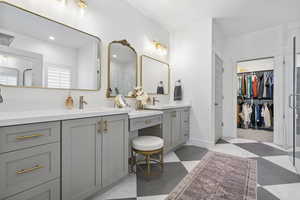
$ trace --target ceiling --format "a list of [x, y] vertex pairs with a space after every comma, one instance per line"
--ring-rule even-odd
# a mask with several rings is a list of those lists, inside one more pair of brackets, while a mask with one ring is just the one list
[[284, 23], [300, 19], [300, 14], [299, 10], [300, 6], [300, 0], [150, 0], [127, 0], [129, 4], [141, 11], [145, 15], [153, 19], [161, 24], [171, 31], [172, 30], [177, 29], [189, 23], [191, 24], [204, 18], [212, 17], [217, 19], [217, 23], [221, 28], [226, 36], [230, 36], [258, 30], [264, 28], [275, 26]]

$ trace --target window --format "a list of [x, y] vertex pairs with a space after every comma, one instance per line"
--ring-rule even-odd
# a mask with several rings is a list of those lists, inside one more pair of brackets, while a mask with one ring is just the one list
[[63, 68], [52, 67], [48, 67], [48, 87], [51, 88], [71, 88], [71, 72], [69, 69]]
[[16, 76], [0, 75], [0, 84], [2, 85], [17, 86], [17, 78]]

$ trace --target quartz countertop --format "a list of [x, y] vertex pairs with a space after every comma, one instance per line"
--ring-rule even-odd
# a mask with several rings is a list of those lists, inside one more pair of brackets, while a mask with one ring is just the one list
[[57, 110], [37, 110], [33, 111], [11, 112], [0, 112], [0, 127], [7, 126], [35, 123], [44, 122], [64, 120], [84, 118], [91, 117], [103, 116], [121, 114], [127, 114], [129, 111], [125, 109], [107, 108], [103, 107], [105, 108], [88, 108], [83, 110], [75, 109], [69, 110], [65, 109]]
[[160, 111], [146, 110], [139, 110], [137, 111], [132, 111], [127, 114], [129, 114], [129, 118], [132, 119], [145, 117], [149, 117], [157, 115], [161, 115], [164, 113]]
[[145, 108], [151, 110], [165, 110], [172, 109], [181, 108], [192, 107], [188, 104], [159, 104], [157, 105], [146, 105]]

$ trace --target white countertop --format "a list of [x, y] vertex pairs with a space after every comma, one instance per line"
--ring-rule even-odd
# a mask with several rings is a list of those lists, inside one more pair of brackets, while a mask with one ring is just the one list
[[188, 104], [159, 104], [154, 106], [152, 105], [146, 105], [145, 107], [146, 109], [155, 110], [163, 110], [172, 109], [181, 108], [192, 107]]
[[81, 110], [77, 109], [69, 110], [62, 110], [64, 109], [58, 110], [43, 110], [15, 112], [0, 112], [0, 127], [3, 126], [7, 126], [25, 124], [44, 122], [64, 120], [72, 119], [76, 119], [90, 117], [103, 116], [121, 114], [127, 114], [129, 111], [125, 109], [105, 108], [86, 108], [88, 109]]
[[144, 117], [149, 117], [157, 115], [161, 115], [164, 113], [160, 111], [146, 110], [139, 110], [137, 111], [132, 111], [127, 114], [129, 114], [129, 118], [132, 119]]

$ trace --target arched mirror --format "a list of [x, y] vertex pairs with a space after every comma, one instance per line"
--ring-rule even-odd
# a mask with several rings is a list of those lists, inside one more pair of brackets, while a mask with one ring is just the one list
[[131, 97], [128, 95], [137, 85], [137, 54], [134, 48], [125, 40], [119, 41], [114, 41], [109, 44], [108, 61], [108, 80], [107, 97], [114, 97], [120, 94], [126, 97]]

